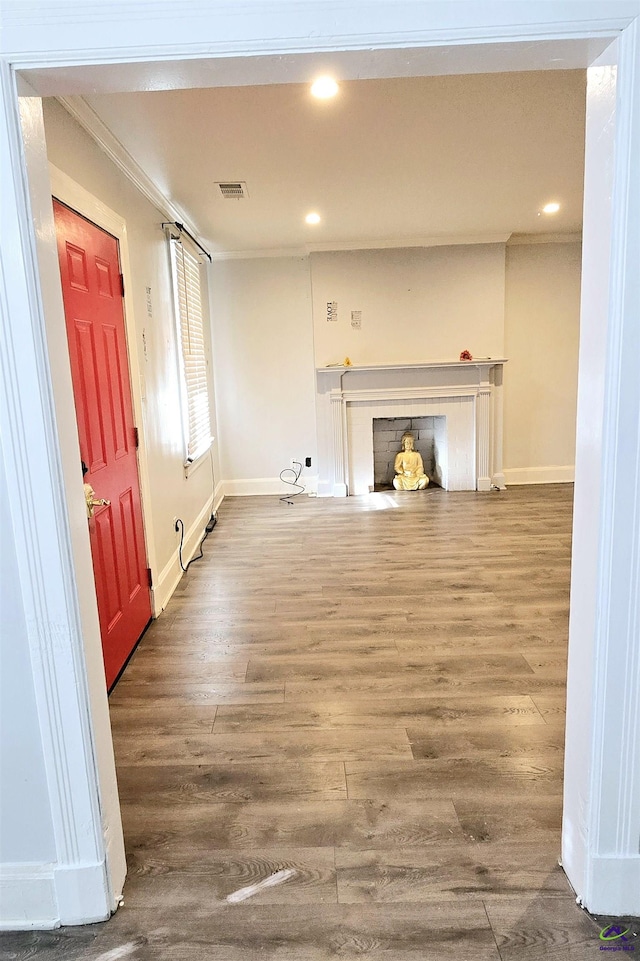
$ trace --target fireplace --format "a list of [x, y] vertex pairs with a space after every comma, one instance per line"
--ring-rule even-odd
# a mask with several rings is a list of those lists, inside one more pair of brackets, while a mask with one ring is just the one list
[[436, 446], [436, 428], [440, 437], [447, 431], [443, 417], [423, 416], [425, 417], [373, 417], [372, 451], [373, 455], [374, 490], [387, 490], [393, 488], [393, 479], [395, 475], [394, 464], [397, 453], [401, 450], [403, 433], [409, 432], [413, 435], [415, 448], [421, 455], [425, 472], [431, 484], [441, 485], [442, 473], [437, 457], [440, 445]]
[[317, 389], [319, 496], [343, 496], [369, 493], [375, 489], [375, 459], [373, 447], [374, 421], [417, 420], [425, 425], [425, 442], [431, 431], [435, 481], [448, 490], [487, 490], [505, 487], [502, 469], [502, 376], [505, 359], [462, 362], [319, 368], [317, 372]]

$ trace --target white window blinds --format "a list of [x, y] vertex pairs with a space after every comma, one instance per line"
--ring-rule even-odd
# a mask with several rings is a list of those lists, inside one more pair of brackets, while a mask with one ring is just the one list
[[210, 447], [211, 439], [210, 413], [201, 290], [199, 261], [179, 240], [171, 239], [171, 256], [173, 272], [175, 304], [178, 332], [178, 344], [180, 353], [183, 396], [183, 417], [187, 463], [192, 462]]

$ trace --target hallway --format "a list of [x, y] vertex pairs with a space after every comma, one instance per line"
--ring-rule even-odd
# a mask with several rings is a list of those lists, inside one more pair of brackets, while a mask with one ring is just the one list
[[[322, 961], [330, 959], [521, 961], [542, 958], [582, 961], [599, 953], [599, 926], [580, 910], [558, 862], [560, 843], [564, 709], [572, 486], [514, 487], [504, 494], [448, 493], [436, 488], [415, 494], [384, 493], [342, 500], [297, 498], [293, 507], [272, 498], [227, 498], [221, 507], [216, 526], [164, 614], [149, 629], [110, 699], [129, 869], [124, 905], [107, 924], [0, 936], [3, 957], [55, 961], [258, 961]], [[287, 868], [293, 875], [237, 903], [227, 902], [228, 895]]]

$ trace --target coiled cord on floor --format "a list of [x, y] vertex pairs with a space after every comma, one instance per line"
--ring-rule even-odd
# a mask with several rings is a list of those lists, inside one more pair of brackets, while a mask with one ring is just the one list
[[[286, 468], [281, 471], [279, 476], [282, 482], [298, 489], [281, 497], [280, 501], [291, 505], [295, 502], [291, 499], [305, 492], [305, 487], [298, 482], [303, 468], [302, 462], [292, 461], [293, 467]], [[283, 475], [290, 475], [289, 478]], [[293, 479], [290, 479], [292, 475]]]
[[183, 563], [182, 553], [184, 538], [184, 524], [181, 518], [177, 518], [175, 522], [175, 532], [180, 531], [179, 560], [181, 570], [186, 573], [191, 565], [193, 563], [203, 557], [203, 546], [204, 542], [208, 536], [213, 530], [217, 522], [217, 517], [213, 512], [205, 528], [205, 532], [200, 542], [199, 547], [200, 553], [192, 557], [185, 567]]

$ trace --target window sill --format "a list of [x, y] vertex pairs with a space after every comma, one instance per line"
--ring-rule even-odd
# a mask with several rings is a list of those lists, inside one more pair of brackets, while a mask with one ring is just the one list
[[185, 478], [189, 478], [195, 471], [199, 469], [201, 465], [210, 459], [211, 449], [215, 438], [213, 436], [209, 445], [195, 460], [186, 462], [183, 466]]

